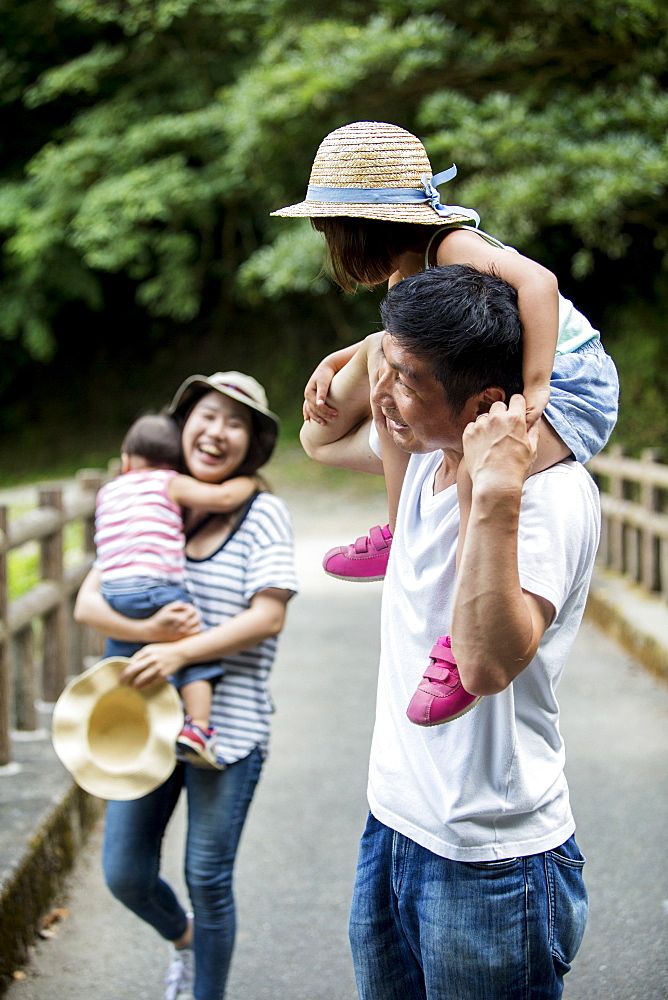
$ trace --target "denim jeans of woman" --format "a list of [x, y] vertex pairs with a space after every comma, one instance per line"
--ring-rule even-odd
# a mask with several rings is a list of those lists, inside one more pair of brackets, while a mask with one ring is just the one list
[[562, 996], [563, 980], [583, 936], [587, 914], [587, 895], [582, 876], [583, 859], [573, 837], [552, 852], [491, 862], [467, 863], [443, 859], [370, 817], [361, 844], [350, 922], [350, 939], [360, 1000], [557, 1000]]
[[187, 795], [188, 826], [185, 859], [185, 875], [194, 914], [195, 1000], [222, 1000], [234, 945], [235, 931], [235, 905], [233, 891], [233, 868], [241, 831], [262, 767], [262, 757], [258, 749], [221, 772], [179, 764], [168, 781], [148, 795], [133, 801], [108, 803], [103, 855], [103, 866], [107, 885], [115, 897], [169, 941], [178, 940], [187, 929], [186, 912], [172, 889], [159, 874], [161, 846], [166, 827], [177, 803], [181, 789], [185, 786]]

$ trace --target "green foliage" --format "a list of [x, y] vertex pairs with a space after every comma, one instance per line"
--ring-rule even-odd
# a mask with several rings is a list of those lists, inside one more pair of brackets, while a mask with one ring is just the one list
[[668, 306], [668, 282], [664, 279], [657, 281], [652, 302], [632, 298], [622, 307], [610, 311], [609, 320], [610, 332], [614, 340], [614, 355], [620, 375], [620, 415], [613, 440], [624, 444], [629, 453], [638, 455], [644, 448], [657, 448], [666, 457], [666, 427], [668, 423], [668, 339], [665, 335], [665, 311]]
[[[8, 552], [7, 560], [8, 596], [11, 602], [26, 593], [38, 583], [40, 578], [40, 556], [38, 543], [30, 542]], [[65, 566], [75, 565], [81, 558], [84, 552], [84, 534], [82, 522], [71, 522], [65, 525], [63, 535], [63, 545]], [[12, 507], [8, 510], [10, 523], [27, 511], [23, 508]]]
[[[238, 285], [250, 301], [259, 301], [263, 296], [272, 299], [281, 298], [287, 289], [317, 295], [327, 290], [328, 282], [324, 272], [325, 261], [324, 242], [321, 236], [314, 231], [308, 221], [303, 220], [290, 232], [285, 230], [278, 235], [274, 241], [259, 250], [240, 266], [237, 276]], [[321, 267], [320, 271], [315, 270], [319, 262]]]
[[19, 597], [35, 586], [39, 578], [39, 554], [34, 545], [22, 547], [8, 554], [8, 595], [10, 601]]
[[[584, 249], [601, 249], [611, 258], [622, 258], [631, 248], [626, 224], [631, 221], [656, 231], [657, 247], [664, 248], [666, 233], [666, 183], [668, 112], [668, 95], [659, 92], [656, 82], [644, 77], [634, 86], [598, 87], [583, 95], [556, 95], [547, 108], [535, 111], [529, 95], [493, 94], [476, 103], [456, 93], [439, 93], [426, 101], [420, 119], [427, 131], [433, 131], [430, 149], [437, 162], [448, 162], [455, 151], [467, 171], [458, 192], [463, 204], [476, 206], [483, 219], [483, 225], [517, 243], [539, 238], [542, 231], [553, 226], [568, 226]], [[580, 249], [577, 277], [585, 277], [586, 269]], [[663, 206], [663, 218], [656, 210]]]
[[[270, 210], [303, 198], [315, 150], [328, 130], [357, 119], [391, 120], [419, 134], [437, 171], [457, 161], [459, 177], [441, 191], [444, 200], [477, 208], [484, 228], [544, 261], [592, 307], [595, 321], [627, 299], [634, 279], [640, 295], [653, 295], [651, 278], [666, 270], [668, 250], [668, 95], [668, 8], [658, 0], [482, 0], [313, 0], [0, 0], [3, 36], [0, 46], [0, 238], [3, 242], [0, 299], [0, 350], [8, 380], [12, 366], [46, 361], [71, 348], [71, 323], [107, 330], [132, 322], [135, 354], [145, 365], [179, 333], [202, 339], [224, 328], [230, 350], [239, 315], [285, 317], [280, 378], [301, 382], [307, 358], [294, 340], [294, 356], [285, 357], [295, 322], [304, 329], [330, 322], [332, 340], [368, 330], [371, 297], [342, 301], [322, 274], [322, 245], [304, 222], [269, 218]], [[613, 281], [621, 262], [628, 268], [628, 281]]]

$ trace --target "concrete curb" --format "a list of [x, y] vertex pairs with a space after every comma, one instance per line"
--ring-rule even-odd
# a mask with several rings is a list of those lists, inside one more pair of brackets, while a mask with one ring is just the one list
[[666, 602], [617, 576], [603, 569], [597, 569], [593, 577], [585, 614], [630, 653], [649, 671], [664, 682], [668, 682], [668, 606]]
[[38, 781], [31, 781], [31, 761], [20, 743], [17, 756], [25, 758], [10, 775], [2, 778], [3, 821], [0, 842], [2, 849], [2, 871], [0, 875], [0, 994], [8, 986], [15, 971], [25, 964], [44, 917], [59, 895], [65, 875], [72, 867], [89, 832], [103, 812], [104, 803], [80, 789], [63, 770], [48, 742], [40, 747], [40, 776]]

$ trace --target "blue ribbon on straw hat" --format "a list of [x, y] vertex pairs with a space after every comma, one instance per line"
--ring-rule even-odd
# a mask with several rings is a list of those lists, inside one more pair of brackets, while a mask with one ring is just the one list
[[307, 189], [306, 202], [341, 204], [402, 204], [419, 203], [428, 204], [439, 216], [448, 217], [457, 214], [466, 215], [474, 220], [477, 228], [480, 221], [478, 213], [471, 209], [458, 206], [441, 205], [438, 186], [452, 180], [457, 174], [457, 168], [454, 163], [450, 168], [430, 177], [426, 174], [422, 175], [423, 189], [411, 188], [362, 188], [309, 185]]

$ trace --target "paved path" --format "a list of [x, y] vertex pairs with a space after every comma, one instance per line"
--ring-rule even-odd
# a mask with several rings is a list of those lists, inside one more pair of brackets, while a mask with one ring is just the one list
[[[303, 594], [292, 607], [272, 686], [277, 706], [272, 754], [250, 815], [238, 862], [239, 934], [227, 1000], [356, 1000], [345, 932], [358, 837], [365, 818], [365, 769], [373, 712], [380, 585], [347, 585], [328, 579], [318, 570], [320, 555], [327, 546], [356, 535], [373, 519], [339, 501], [339, 516], [325, 515], [324, 500], [296, 515]], [[567, 977], [566, 1000], [665, 1000], [668, 996], [668, 896], [665, 831], [668, 827], [668, 692], [592, 626], [584, 625], [560, 691], [570, 779], [581, 847], [586, 855], [591, 908], [588, 932], [572, 973]], [[100, 830], [96, 830], [83, 854], [65, 900], [70, 912], [54, 939], [40, 942], [26, 979], [9, 987], [7, 1000], [160, 1000], [166, 948], [152, 932], [124, 910], [106, 893], [99, 871]], [[165, 859], [167, 872], [180, 885], [182, 821], [178, 816], [169, 838]]]

